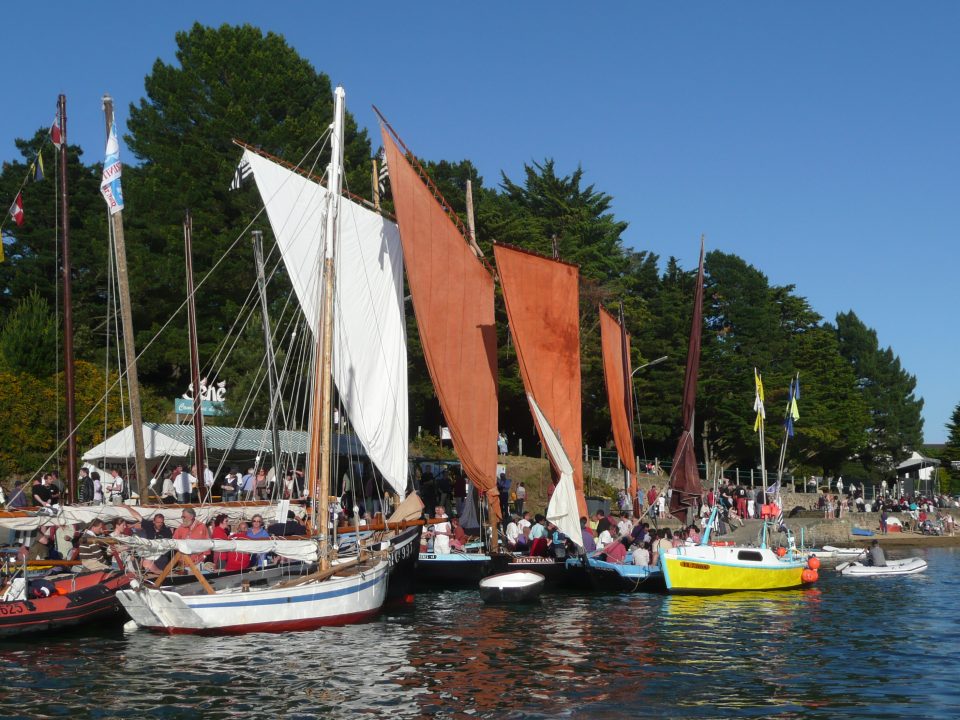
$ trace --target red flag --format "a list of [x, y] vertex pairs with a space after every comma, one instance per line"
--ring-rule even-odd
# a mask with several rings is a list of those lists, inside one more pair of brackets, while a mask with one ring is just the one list
[[53, 144], [59, 149], [60, 149], [63, 143], [63, 137], [59, 121], [60, 119], [58, 111], [50, 130], [50, 137]]
[[16, 198], [9, 211], [10, 215], [15, 222], [17, 226], [22, 226], [24, 219], [24, 215], [22, 197], [22, 193], [18, 193]]

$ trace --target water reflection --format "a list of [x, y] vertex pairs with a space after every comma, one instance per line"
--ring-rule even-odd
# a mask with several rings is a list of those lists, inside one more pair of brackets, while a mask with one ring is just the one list
[[163, 637], [137, 631], [76, 634], [37, 643], [0, 643], [0, 715], [7, 717], [111, 717], [132, 716], [235, 718], [253, 716], [303, 718], [360, 715], [371, 717], [620, 717], [637, 714], [660, 718], [769, 717], [958, 717], [960, 700], [953, 675], [960, 662], [960, 611], [951, 600], [960, 576], [960, 551], [930, 550], [927, 577], [857, 581], [824, 572], [817, 587], [803, 591], [699, 597], [631, 595], [607, 597], [546, 596], [540, 606], [487, 608], [473, 591], [420, 595], [414, 611], [392, 614], [367, 624], [305, 633], [217, 638]]

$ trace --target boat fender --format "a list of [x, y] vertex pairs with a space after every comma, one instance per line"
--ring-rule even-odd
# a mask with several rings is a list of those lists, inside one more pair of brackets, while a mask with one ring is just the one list
[[821, 564], [819, 559], [815, 556], [811, 556], [808, 560], [807, 564], [808, 568], [815, 571], [819, 569]]
[[818, 571], [808, 568], [807, 568], [802, 571], [801, 578], [802, 582], [807, 583], [812, 583], [818, 581]]
[[778, 547], [775, 552], [778, 558], [783, 558], [786, 554], [786, 549], [783, 547]]

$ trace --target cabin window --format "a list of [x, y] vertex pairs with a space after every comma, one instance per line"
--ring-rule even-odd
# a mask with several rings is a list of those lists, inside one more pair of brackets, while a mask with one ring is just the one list
[[762, 561], [763, 557], [761, 553], [757, 551], [747, 550], [742, 550], [738, 552], [738, 560], [756, 561], [758, 562]]

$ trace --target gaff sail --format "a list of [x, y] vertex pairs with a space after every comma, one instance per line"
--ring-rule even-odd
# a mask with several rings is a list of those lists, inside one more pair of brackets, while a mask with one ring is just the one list
[[456, 451], [466, 475], [487, 497], [492, 524], [500, 518], [496, 481], [497, 435], [496, 334], [494, 320], [494, 285], [492, 276], [472, 252], [466, 240], [384, 128], [382, 133], [395, 209], [400, 229], [410, 291], [427, 366]]
[[622, 464], [630, 472], [630, 498], [637, 498], [636, 458], [633, 443], [633, 403], [631, 381], [630, 338], [621, 325], [612, 315], [601, 306], [600, 313], [601, 345], [605, 383], [610, 411], [613, 436]]
[[[408, 468], [408, 406], [406, 336], [403, 300], [403, 257], [397, 225], [344, 197], [339, 205], [339, 239], [335, 269], [333, 356], [333, 378], [350, 423], [374, 464], [394, 491], [403, 498], [406, 492]], [[322, 271], [323, 236], [328, 192], [321, 184], [247, 149], [243, 159], [249, 163], [299, 303], [316, 338], [318, 330]]]
[[673, 460], [670, 481], [670, 513], [676, 517], [683, 523], [687, 522], [689, 508], [695, 507], [703, 492], [694, 448], [693, 427], [700, 357], [703, 316], [704, 254], [703, 241], [701, 248], [688, 350], [682, 406], [682, 431]]
[[[579, 271], [576, 266], [497, 243], [494, 247], [496, 263], [522, 378], [529, 397], [534, 398], [546, 418], [557, 433], [573, 468], [573, 479], [580, 515], [587, 515], [583, 491], [582, 439], [581, 432], [581, 381], [579, 323]], [[542, 441], [546, 441], [538, 424]], [[560, 469], [554, 463], [553, 468], [559, 473]]]

